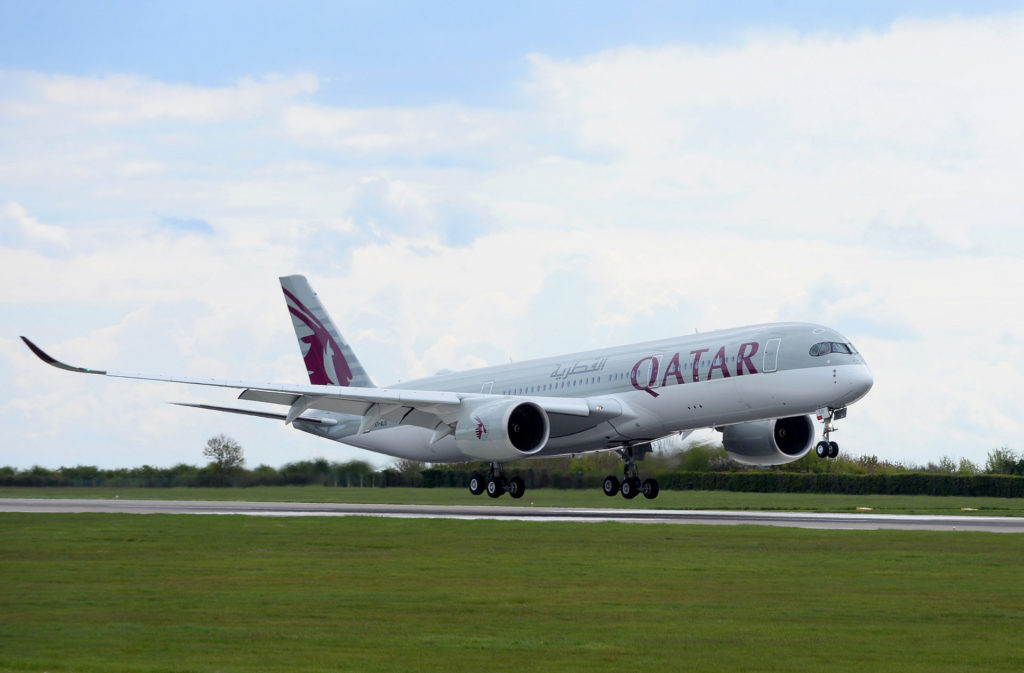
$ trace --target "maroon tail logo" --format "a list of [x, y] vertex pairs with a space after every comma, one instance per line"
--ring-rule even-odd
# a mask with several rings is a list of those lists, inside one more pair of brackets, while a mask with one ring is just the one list
[[330, 334], [324, 324], [288, 290], [282, 288], [287, 299], [289, 312], [301, 321], [312, 333], [299, 339], [303, 343], [309, 345], [304, 358], [311, 384], [316, 385], [329, 385], [348, 386], [353, 376], [339, 345]]
[[477, 426], [475, 430], [475, 433], [478, 439], [482, 439], [483, 435], [487, 434], [487, 429], [485, 425], [481, 419], [477, 415], [472, 419], [477, 422]]

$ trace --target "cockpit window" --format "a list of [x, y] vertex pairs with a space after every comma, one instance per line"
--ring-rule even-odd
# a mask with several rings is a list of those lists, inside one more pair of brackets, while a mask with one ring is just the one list
[[830, 353], [851, 354], [857, 354], [856, 350], [851, 344], [838, 342], [821, 342], [811, 346], [809, 350], [809, 355], [814, 356], [822, 356]]

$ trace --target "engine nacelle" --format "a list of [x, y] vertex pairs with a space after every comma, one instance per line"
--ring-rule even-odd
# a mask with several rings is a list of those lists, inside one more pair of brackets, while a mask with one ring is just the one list
[[537, 453], [543, 449], [549, 439], [550, 425], [547, 413], [534, 402], [511, 400], [496, 400], [467, 409], [457, 421], [454, 435], [457, 447], [468, 458], [492, 462], [499, 462], [520, 459]]
[[724, 447], [730, 457], [740, 463], [765, 466], [786, 464], [798, 460], [808, 453], [814, 443], [815, 435], [814, 422], [810, 416], [798, 416], [770, 420], [750, 422], [723, 427], [723, 441]]

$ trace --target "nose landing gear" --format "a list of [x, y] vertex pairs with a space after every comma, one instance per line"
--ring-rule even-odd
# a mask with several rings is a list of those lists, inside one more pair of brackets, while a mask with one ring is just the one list
[[839, 445], [834, 441], [830, 441], [829, 437], [831, 432], [837, 431], [833, 422], [846, 417], [847, 411], [845, 407], [837, 409], [830, 408], [819, 410], [817, 417], [824, 422], [823, 440], [817, 443], [815, 448], [816, 454], [819, 458], [836, 458], [839, 454]]

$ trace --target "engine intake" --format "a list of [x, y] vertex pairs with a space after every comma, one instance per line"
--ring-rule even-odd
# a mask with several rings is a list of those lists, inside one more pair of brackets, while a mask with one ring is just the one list
[[808, 453], [814, 443], [815, 435], [814, 422], [810, 416], [797, 416], [763, 421], [758, 421], [726, 426], [723, 430], [723, 444], [730, 457], [740, 463], [765, 466], [786, 464], [798, 460]]
[[470, 459], [496, 462], [520, 459], [537, 453], [543, 449], [549, 439], [550, 425], [547, 413], [534, 402], [510, 400], [499, 400], [485, 403], [465, 410], [456, 422], [455, 435], [456, 447]]

